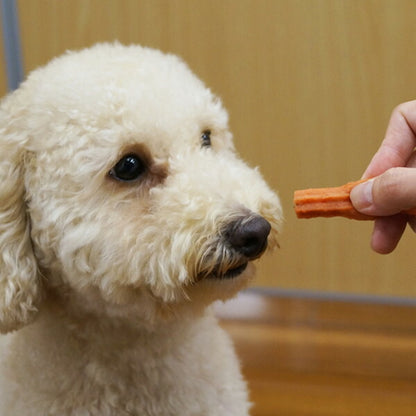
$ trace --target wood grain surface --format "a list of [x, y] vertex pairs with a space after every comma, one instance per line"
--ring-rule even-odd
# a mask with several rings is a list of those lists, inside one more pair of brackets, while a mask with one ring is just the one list
[[244, 373], [248, 380], [254, 404], [252, 416], [410, 416], [415, 414], [416, 402], [416, 341], [415, 306], [394, 305], [267, 296], [247, 291], [231, 302], [218, 306], [218, 312], [223, 326], [231, 335], [241, 359]]
[[0, 57], [1, 55], [2, 59], [0, 62], [0, 97], [1, 97], [6, 94], [7, 90], [6, 68], [6, 67], [4, 55], [3, 39], [3, 35], [0, 31]]

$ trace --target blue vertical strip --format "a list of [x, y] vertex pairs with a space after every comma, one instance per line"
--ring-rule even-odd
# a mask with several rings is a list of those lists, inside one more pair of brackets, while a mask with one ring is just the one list
[[15, 0], [0, 0], [2, 23], [5, 60], [8, 88], [10, 91], [17, 88], [23, 79], [23, 64], [22, 59], [20, 37], [18, 17], [16, 2]]

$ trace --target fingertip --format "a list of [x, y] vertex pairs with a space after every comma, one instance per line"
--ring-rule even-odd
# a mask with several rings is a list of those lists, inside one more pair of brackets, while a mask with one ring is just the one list
[[371, 246], [372, 250], [378, 254], [385, 255], [389, 254], [394, 251], [394, 250], [397, 246], [397, 244], [394, 246], [384, 244], [380, 244], [378, 240], [378, 239], [373, 238], [371, 242]]
[[380, 254], [389, 254], [396, 248], [404, 232], [406, 226], [407, 220], [406, 216], [402, 215], [396, 215], [394, 216], [379, 218], [375, 220], [373, 232], [371, 240], [371, 246], [374, 251]]
[[358, 185], [353, 188], [350, 193], [350, 198], [353, 205], [358, 211], [365, 213], [372, 208], [373, 204], [373, 191], [372, 193], [374, 179], [371, 179]]

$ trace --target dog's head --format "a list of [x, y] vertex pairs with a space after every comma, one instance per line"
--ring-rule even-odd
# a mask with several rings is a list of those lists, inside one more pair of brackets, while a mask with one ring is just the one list
[[226, 113], [220, 101], [190, 71], [177, 57], [137, 46], [99, 45], [80, 52], [67, 54], [31, 74], [18, 90], [3, 100], [0, 112], [0, 329], [7, 332], [31, 321], [36, 313], [46, 288], [63, 293], [75, 293], [88, 305], [101, 302], [110, 309], [129, 310], [140, 304], [174, 305], [179, 303], [206, 302], [230, 296], [243, 287], [253, 274], [251, 262], [262, 254], [266, 247], [274, 247], [281, 219], [279, 199], [267, 186], [258, 172], [246, 166], [235, 154]]

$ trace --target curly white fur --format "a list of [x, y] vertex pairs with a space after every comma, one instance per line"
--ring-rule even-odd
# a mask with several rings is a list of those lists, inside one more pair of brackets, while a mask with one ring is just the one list
[[[88, 415], [93, 416], [133, 415], [142, 416], [247, 416], [249, 407], [246, 388], [229, 337], [219, 328], [208, 307], [214, 300], [230, 298], [253, 277], [252, 257], [247, 268], [237, 276], [226, 278], [227, 271], [240, 267], [245, 258], [227, 242], [227, 226], [241, 220], [248, 221], [260, 215], [272, 225], [267, 246], [275, 248], [281, 221], [279, 198], [268, 187], [257, 170], [251, 169], [236, 156], [226, 114], [219, 99], [197, 79], [179, 58], [143, 47], [102, 44], [79, 52], [70, 52], [32, 73], [19, 89], [1, 102], [0, 113], [0, 331], [9, 334], [1, 336], [0, 387], [0, 416]], [[130, 183], [121, 182], [108, 173], [127, 152], [137, 154], [146, 166], [142, 177]], [[201, 147], [201, 132], [211, 131], [211, 147]]]

